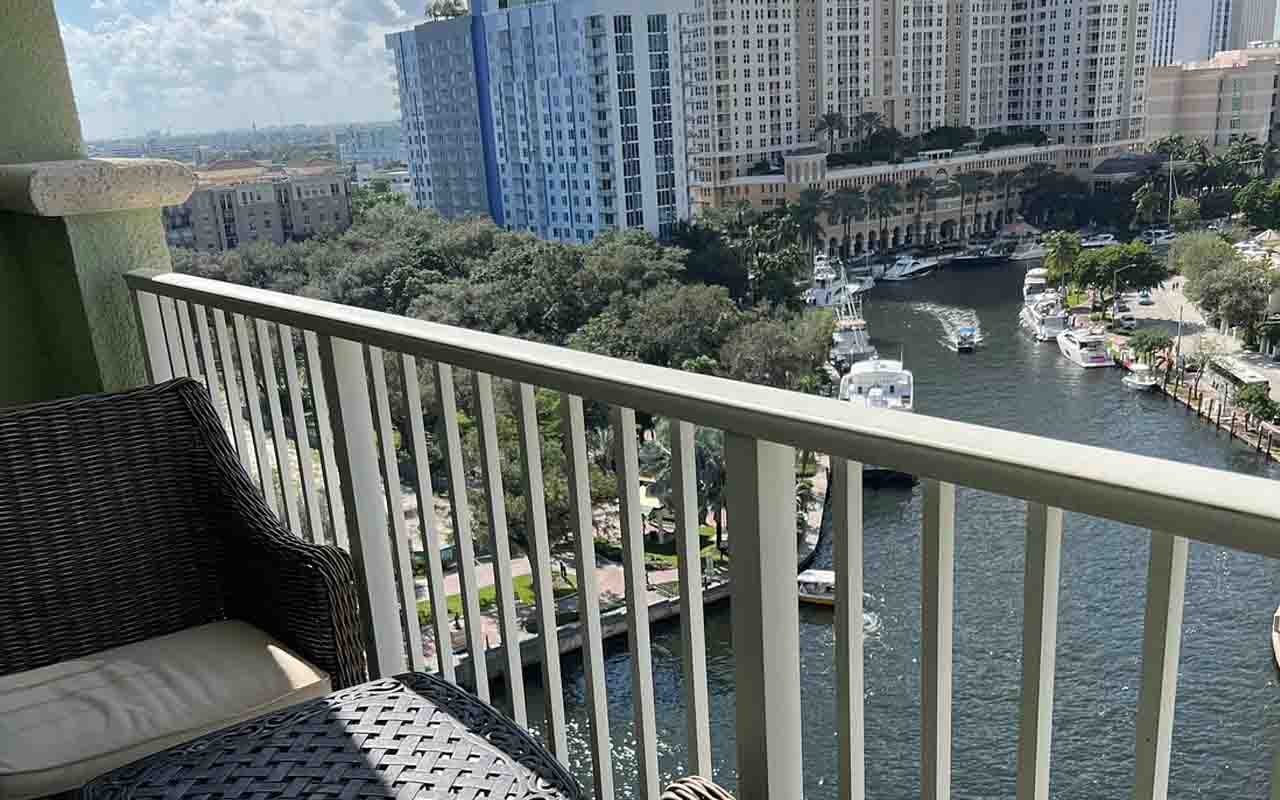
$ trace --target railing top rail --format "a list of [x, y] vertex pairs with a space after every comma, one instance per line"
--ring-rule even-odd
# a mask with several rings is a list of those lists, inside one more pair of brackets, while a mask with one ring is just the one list
[[664, 368], [318, 300], [185, 275], [142, 270], [125, 275], [131, 289], [193, 302], [536, 385], [745, 435], [906, 471], [910, 473], [1280, 558], [1280, 485], [1271, 480], [927, 416], [886, 410], [856, 408], [836, 400]]

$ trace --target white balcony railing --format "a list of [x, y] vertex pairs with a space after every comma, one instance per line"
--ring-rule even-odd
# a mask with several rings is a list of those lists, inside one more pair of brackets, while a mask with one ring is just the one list
[[[743, 800], [791, 800], [802, 796], [798, 610], [794, 565], [794, 447], [830, 454], [834, 552], [838, 581], [836, 644], [840, 798], [863, 798], [862, 462], [915, 473], [924, 480], [922, 628], [922, 797], [949, 797], [955, 486], [963, 485], [1027, 500], [1022, 683], [1016, 782], [1018, 800], [1048, 798], [1063, 509], [1151, 529], [1134, 772], [1137, 798], [1166, 797], [1188, 539], [1280, 557], [1280, 492], [1267, 480], [918, 415], [858, 408], [832, 400], [665, 369], [294, 296], [175, 274], [136, 272], [127, 276], [145, 336], [148, 367], [154, 381], [188, 374], [207, 383], [247, 469], [258, 476], [286, 525], [308, 539], [323, 539], [327, 516], [335, 541], [352, 552], [364, 591], [364, 629], [370, 666], [377, 675], [424, 666], [384, 369], [383, 351], [397, 353], [411, 436], [402, 445], [413, 456], [432, 607], [446, 608], [418, 379], [419, 358], [431, 363], [444, 431], [443, 449], [451, 489], [466, 486], [453, 379], [454, 367], [472, 372], [484, 499], [497, 576], [501, 662], [511, 676], [519, 662], [492, 378], [513, 381], [538, 615], [548, 745], [568, 762], [564, 712], [554, 614], [534, 386], [560, 392], [578, 573], [595, 795], [614, 799], [584, 427], [584, 398], [611, 404], [621, 505], [640, 797], [657, 798], [657, 743], [638, 507], [634, 409], [671, 418], [679, 554], [685, 705], [688, 710], [690, 770], [709, 776], [711, 764], [693, 461], [693, 425], [726, 431], [728, 515], [732, 528], [732, 633], [735, 658], [738, 789]], [[450, 491], [469, 653], [484, 653], [467, 491]], [[439, 673], [457, 679], [446, 615], [437, 612], [431, 631]], [[287, 387], [287, 409], [271, 391], [264, 420], [257, 387], [259, 371]], [[519, 680], [506, 693], [513, 719], [528, 720]], [[490, 697], [485, 658], [473, 659], [475, 694]], [[319, 443], [310, 442], [304, 418], [308, 403], [318, 422]], [[319, 445], [320, 469], [310, 464], [312, 445]]]

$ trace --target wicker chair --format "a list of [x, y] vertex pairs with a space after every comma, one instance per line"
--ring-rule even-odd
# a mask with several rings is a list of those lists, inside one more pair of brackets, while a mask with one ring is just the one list
[[227, 620], [246, 623], [325, 673], [335, 691], [367, 680], [358, 616], [358, 598], [350, 556], [336, 548], [306, 543], [283, 527], [241, 465], [203, 385], [187, 378], [122, 393], [95, 395], [0, 410], [0, 679], [77, 659]]
[[336, 548], [308, 544], [285, 529], [241, 466], [203, 386], [192, 379], [180, 379], [129, 392], [86, 396], [0, 411], [0, 587], [0, 675], [23, 671], [218, 620], [241, 619], [262, 629], [329, 674], [337, 690], [366, 680], [353, 569], [348, 555]]

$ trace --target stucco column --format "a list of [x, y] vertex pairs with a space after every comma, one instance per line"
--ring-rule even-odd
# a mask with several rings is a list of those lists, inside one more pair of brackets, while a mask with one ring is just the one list
[[162, 206], [184, 202], [194, 185], [191, 170], [174, 162], [138, 160], [87, 160], [53, 0], [11, 0], [0, 13], [0, 60], [0, 97], [5, 97], [9, 112], [0, 116], [0, 405], [134, 386], [145, 381], [141, 344], [132, 307], [120, 274], [138, 268], [169, 270], [171, 265], [159, 211]]

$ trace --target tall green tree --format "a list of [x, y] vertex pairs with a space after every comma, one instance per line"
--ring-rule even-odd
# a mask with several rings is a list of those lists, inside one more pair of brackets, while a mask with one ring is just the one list
[[[724, 455], [724, 431], [697, 426], [694, 433], [694, 460], [695, 492], [700, 524], [710, 514], [714, 516], [717, 549], [723, 552], [726, 465]], [[672, 507], [676, 479], [672, 472], [672, 459], [670, 447], [671, 425], [669, 419], [661, 418], [656, 426], [654, 438], [646, 442], [639, 452], [640, 467], [654, 479], [651, 490], [660, 502], [668, 508]]]
[[818, 118], [814, 133], [818, 136], [823, 136], [827, 137], [828, 152], [834, 152], [834, 139], [838, 136], [847, 136], [849, 132], [849, 122], [843, 114], [837, 111], [827, 111]]
[[1072, 280], [1076, 262], [1082, 251], [1080, 235], [1063, 231], [1053, 231], [1044, 236], [1045, 255], [1042, 262], [1048, 273], [1049, 280], [1054, 283], [1061, 284]]
[[887, 220], [892, 217], [897, 216], [899, 212], [898, 206], [903, 200], [902, 191], [897, 183], [890, 181], [883, 181], [870, 187], [867, 193], [867, 203], [870, 214], [880, 221], [880, 245], [882, 249], [886, 248], [887, 226]]
[[906, 196], [913, 207], [916, 226], [919, 240], [923, 242], [923, 228], [922, 217], [924, 208], [929, 197], [935, 186], [935, 180], [923, 174], [914, 177], [906, 184], [905, 191]]
[[967, 240], [971, 232], [972, 220], [968, 218], [966, 204], [967, 198], [975, 196], [983, 186], [986, 178], [990, 173], [975, 172], [959, 173], [953, 179], [960, 197], [961, 221], [961, 235], [963, 240]]
[[1185, 290], [1192, 300], [1198, 286], [1206, 275], [1225, 266], [1237, 263], [1241, 260], [1241, 255], [1232, 245], [1216, 234], [1205, 232], [1194, 232], [1179, 235], [1172, 244], [1169, 255], [1171, 268], [1185, 279]]
[[818, 241], [822, 235], [822, 228], [819, 218], [821, 214], [828, 206], [828, 197], [823, 190], [810, 188], [802, 190], [795, 203], [786, 205], [786, 218], [795, 227], [798, 243], [812, 254], [817, 249]]
[[871, 136], [877, 131], [884, 127], [885, 123], [883, 116], [876, 112], [869, 111], [860, 113], [854, 117], [851, 126], [865, 149], [869, 148]]
[[1280, 181], [1268, 181], [1260, 177], [1249, 182], [1234, 192], [1234, 206], [1243, 213], [1251, 226], [1267, 229], [1280, 229]]
[[1010, 221], [1010, 195], [1013, 189], [1018, 188], [1020, 181], [1019, 172], [1009, 170], [1000, 172], [994, 176], [991, 182], [993, 187], [1002, 194], [1002, 204], [1003, 218], [1006, 224]]
[[829, 219], [832, 223], [842, 225], [842, 255], [847, 256], [851, 255], [851, 233], [853, 224], [863, 220], [867, 217], [868, 209], [868, 203], [862, 190], [855, 187], [843, 187], [838, 189], [831, 195], [829, 207]]
[[1102, 290], [1104, 296], [1114, 288], [1120, 292], [1139, 289], [1149, 289], [1158, 285], [1168, 277], [1168, 270], [1164, 261], [1155, 257], [1151, 249], [1141, 241], [1086, 250], [1076, 259], [1071, 274], [1073, 283], [1080, 287], [1095, 287]]

